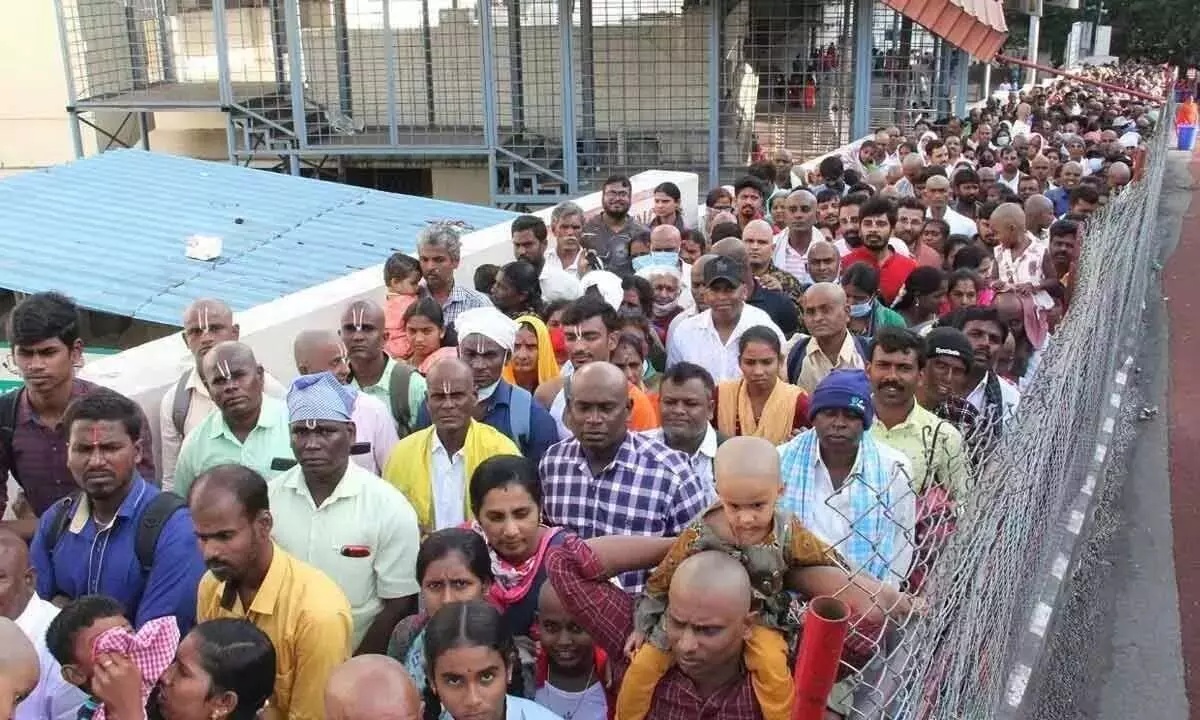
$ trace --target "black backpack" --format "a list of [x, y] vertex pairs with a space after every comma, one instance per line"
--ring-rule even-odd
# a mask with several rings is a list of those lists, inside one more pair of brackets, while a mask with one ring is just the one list
[[[135, 555], [141, 567], [143, 575], [148, 575], [153, 563], [155, 550], [161, 533], [167, 522], [176, 512], [186, 507], [186, 502], [178, 494], [164, 491], [153, 498], [145, 508], [139, 518], [135, 539]], [[46, 542], [51, 556], [67, 528], [79, 502], [83, 500], [83, 493], [76, 493], [58, 501], [47, 511], [52, 517]]]
[[9, 467], [9, 471], [18, 485], [23, 487], [18, 471], [13, 448], [13, 444], [19, 406], [19, 397], [24, 388], [17, 388], [0, 395], [0, 437]]

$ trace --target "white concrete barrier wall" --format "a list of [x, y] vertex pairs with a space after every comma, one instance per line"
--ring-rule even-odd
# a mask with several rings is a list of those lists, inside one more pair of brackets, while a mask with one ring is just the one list
[[[292, 350], [293, 339], [300, 330], [323, 327], [337, 329], [341, 314], [347, 303], [364, 298], [384, 300], [383, 263], [283, 297], [237, 314], [242, 340], [253, 348], [260, 363], [281, 382], [287, 383], [296, 376]], [[87, 364], [83, 369], [81, 376], [107, 386], [138, 402], [151, 420], [156, 436], [156, 458], [159, 405], [164, 394], [190, 365], [192, 359], [180, 335], [172, 335]], [[468, 234], [463, 241], [462, 259], [455, 281], [471, 286], [475, 269], [483, 263], [503, 264], [513, 259], [509, 223], [502, 223]], [[631, 213], [640, 216], [652, 207], [653, 188], [663, 182], [673, 182], [680, 187], [685, 224], [695, 227], [700, 196], [697, 174], [648, 170], [631, 178], [633, 189]], [[591, 217], [601, 211], [600, 192], [595, 192], [573, 200]], [[535, 213], [549, 222], [551, 209]]]

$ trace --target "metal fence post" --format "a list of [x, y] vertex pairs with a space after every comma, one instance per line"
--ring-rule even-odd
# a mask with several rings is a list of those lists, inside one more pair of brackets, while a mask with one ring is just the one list
[[[297, 149], [307, 149], [308, 145], [306, 114], [304, 91], [303, 62], [302, 42], [300, 29], [299, 0], [285, 0], [285, 8], [292, 109], [293, 129], [297, 143]], [[292, 163], [293, 174], [299, 174], [298, 160]]]
[[573, 42], [573, 0], [559, 0], [558, 9], [560, 47], [560, 67], [562, 82], [561, 98], [562, 114], [563, 171], [568, 185], [566, 189], [567, 194], [576, 194], [579, 184], [578, 149], [574, 101], [575, 97], [575, 78], [573, 60], [574, 53]]
[[869, 131], [872, 100], [873, 46], [872, 30], [873, 24], [873, 0], [856, 0], [855, 25], [854, 90], [854, 105], [852, 119], [851, 140], [864, 136]]
[[213, 10], [213, 33], [216, 50], [218, 74], [218, 94], [221, 105], [226, 107], [232, 104], [233, 100], [228, 52], [228, 43], [225, 8], [225, 2], [216, 2], [212, 4]]
[[492, 0], [479, 0], [479, 21], [481, 36], [480, 44], [482, 57], [481, 90], [483, 101], [483, 125], [484, 141], [489, 151], [489, 188], [491, 204], [496, 203], [499, 192], [496, 162], [496, 152], [498, 145], [498, 118], [496, 104], [496, 82], [493, 29], [494, 28], [491, 4]]
[[709, 23], [708, 92], [709, 105], [708, 154], [709, 171], [708, 176], [709, 189], [719, 185], [721, 161], [720, 155], [721, 139], [721, 51], [723, 8], [723, 0], [711, 0], [711, 12]]
[[386, 93], [388, 132], [388, 143], [394, 146], [398, 144], [398, 129], [396, 87], [397, 73], [395, 51], [395, 36], [391, 25], [390, 6], [390, 0], [384, 0], [382, 7], [382, 21], [384, 33], [384, 50], [386, 57], [386, 75], [387, 89]]
[[965, 50], [957, 50], [958, 57], [956, 83], [956, 93], [954, 113], [957, 117], [962, 118], [967, 115], [967, 108], [968, 78], [970, 66], [972, 62], [972, 58]]

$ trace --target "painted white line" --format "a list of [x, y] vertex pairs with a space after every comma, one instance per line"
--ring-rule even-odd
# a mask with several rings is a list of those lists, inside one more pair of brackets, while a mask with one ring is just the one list
[[1032, 668], [1024, 664], [1017, 664], [1010, 675], [1006, 696], [1006, 700], [1010, 707], [1019, 707], [1027, 688], [1029, 680], [1031, 676]]
[[1084, 519], [1084, 513], [1075, 509], [1070, 515], [1067, 522], [1067, 529], [1071, 534], [1078, 535], [1081, 530]]
[[1039, 637], [1044, 638], [1046, 629], [1051, 616], [1053, 612], [1053, 608], [1044, 602], [1039, 601], [1035, 606], [1031, 616], [1030, 631]]
[[1121, 404], [1121, 394], [1115, 392], [1110, 395], [1110, 405], [1115, 408], [1119, 408]]
[[1128, 376], [1124, 369], [1117, 372], [1115, 379], [1116, 383], [1121, 386], [1125, 386], [1128, 380]]
[[1063, 553], [1058, 553], [1054, 560], [1050, 572], [1053, 577], [1061, 582], [1064, 578], [1069, 565], [1069, 559], [1067, 555]]
[[1083, 494], [1090, 496], [1093, 494], [1096, 483], [1096, 476], [1089, 474], [1085, 480], [1085, 482], [1080, 491]]
[[1112, 434], [1115, 428], [1115, 418], [1109, 417], [1104, 420], [1102, 427], [1102, 433], [1108, 434]]
[[1103, 463], [1106, 457], [1108, 446], [1103, 443], [1099, 443], [1096, 447], [1094, 458], [1095, 462], [1099, 464]]

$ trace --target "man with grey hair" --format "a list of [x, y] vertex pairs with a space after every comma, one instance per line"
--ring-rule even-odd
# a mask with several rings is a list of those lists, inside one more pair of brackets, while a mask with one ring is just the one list
[[1121, 192], [1131, 179], [1131, 172], [1129, 167], [1124, 161], [1118, 161], [1111, 164], [1106, 171], [1106, 178], [1108, 182], [1110, 193], [1115, 195]]
[[579, 274], [579, 261], [582, 256], [581, 235], [584, 223], [584, 210], [574, 202], [567, 201], [558, 205], [552, 211], [550, 228], [554, 243], [546, 252], [546, 259], [544, 267], [561, 270], [577, 278]]
[[446, 328], [452, 327], [459, 314], [465, 310], [478, 307], [488, 307], [492, 304], [488, 296], [455, 282], [454, 274], [460, 265], [461, 247], [461, 233], [455, 225], [445, 222], [432, 223], [419, 234], [416, 245], [423, 277], [422, 294], [433, 298], [441, 305]]

